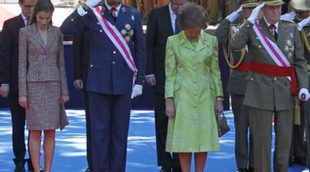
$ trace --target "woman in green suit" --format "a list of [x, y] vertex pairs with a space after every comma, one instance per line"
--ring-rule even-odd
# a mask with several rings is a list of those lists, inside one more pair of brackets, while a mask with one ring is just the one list
[[166, 80], [165, 87], [166, 109], [166, 114], [169, 118], [168, 131], [166, 146], [166, 152], [175, 152], [179, 154], [180, 163], [183, 172], [189, 172], [190, 170], [192, 153], [194, 153], [195, 161], [195, 172], [203, 172], [208, 151], [219, 151], [219, 141], [215, 113], [223, 110], [222, 101], [222, 86], [220, 77], [220, 73], [218, 61], [218, 43], [216, 37], [209, 35], [202, 30], [206, 28], [208, 20], [206, 11], [203, 7], [192, 3], [187, 3], [181, 9], [178, 16], [178, 24], [183, 31], [178, 34], [168, 38], [166, 50]]

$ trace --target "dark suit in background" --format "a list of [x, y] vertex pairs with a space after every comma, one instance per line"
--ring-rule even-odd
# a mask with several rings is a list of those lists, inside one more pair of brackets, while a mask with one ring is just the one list
[[88, 95], [86, 90], [87, 84], [87, 77], [89, 65], [90, 51], [90, 46], [89, 33], [85, 31], [85, 32], [80, 33], [75, 35], [73, 39], [73, 56], [72, 60], [73, 64], [73, 74], [74, 80], [82, 80], [83, 84], [83, 89], [82, 87], [83, 94], [85, 111], [86, 127], [87, 156], [88, 169], [92, 170], [92, 162], [91, 155], [92, 157], [91, 144], [91, 140], [90, 123], [89, 104]]
[[157, 160], [158, 166], [166, 167], [171, 168], [179, 167], [179, 162], [176, 154], [171, 155], [171, 153], [165, 151], [166, 139], [167, 134], [168, 118], [165, 113], [165, 99], [164, 95], [165, 87], [165, 54], [167, 38], [174, 34], [171, 20], [169, 10], [169, 5], [166, 5], [159, 8], [152, 10], [150, 13], [147, 26], [147, 34], [146, 38], [147, 46], [147, 70], [146, 75], [155, 75], [156, 82], [155, 89], [155, 122], [156, 136], [157, 156]]
[[[0, 70], [0, 83], [5, 84], [3, 83], [9, 84], [10, 88], [9, 95], [9, 107], [11, 112], [12, 118], [12, 134], [13, 152], [15, 157], [13, 160], [15, 164], [16, 168], [23, 168], [26, 161], [25, 156], [26, 152], [25, 135], [25, 110], [20, 106], [18, 101], [19, 97], [18, 86], [18, 62], [19, 32], [20, 28], [24, 27], [25, 24], [21, 14], [17, 16], [12, 18], [5, 21], [3, 25], [1, 40], [0, 49], [0, 59], [1, 63]], [[29, 160], [28, 164], [29, 168], [33, 168], [31, 163]]]

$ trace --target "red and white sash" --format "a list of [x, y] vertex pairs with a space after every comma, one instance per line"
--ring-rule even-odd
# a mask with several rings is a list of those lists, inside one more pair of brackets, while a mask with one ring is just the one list
[[266, 36], [263, 32], [260, 26], [259, 25], [258, 21], [256, 21], [253, 27], [254, 30], [259, 39], [263, 46], [266, 50], [274, 62], [279, 66], [289, 67], [291, 66], [288, 60], [277, 45]]
[[92, 8], [93, 11], [99, 23], [103, 30], [115, 46], [121, 54], [129, 67], [132, 71], [134, 74], [134, 79], [136, 75], [138, 71], [138, 70], [133, 59], [133, 57], [127, 43], [126, 42], [121, 34], [118, 29], [107, 20], [105, 19], [101, 13], [101, 10], [99, 6], [95, 7], [97, 8]]

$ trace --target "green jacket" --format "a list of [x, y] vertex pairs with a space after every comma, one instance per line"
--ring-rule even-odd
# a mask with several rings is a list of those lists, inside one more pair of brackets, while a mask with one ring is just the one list
[[[252, 72], [249, 72], [247, 79], [247, 86], [245, 96], [244, 104], [256, 108], [267, 110], [287, 110], [293, 108], [293, 96], [290, 91], [290, 81], [285, 77], [276, 77], [264, 75]], [[277, 42], [272, 36], [264, 20], [262, 18], [259, 22], [263, 31], [269, 39], [276, 43], [288, 60], [290, 64], [294, 65], [299, 88], [308, 88], [308, 80], [306, 66], [306, 62], [304, 56], [304, 50], [296, 24], [280, 20], [279, 22], [278, 37]], [[249, 53], [252, 61], [254, 61], [265, 64], [271, 64], [276, 65], [257, 37], [253, 29], [253, 25], [248, 21], [246, 21], [235, 36], [232, 41], [231, 47], [236, 50], [243, 48], [247, 44], [249, 49]]]
[[200, 93], [206, 90], [212, 90], [215, 97], [223, 95], [218, 60], [218, 43], [216, 37], [210, 35], [202, 31], [199, 41], [195, 47], [187, 38], [184, 31], [176, 35], [169, 37], [167, 42], [166, 51], [166, 61], [165, 59], [166, 69], [165, 98], [174, 97], [174, 92], [181, 87], [186, 90], [192, 92], [193, 95], [198, 96], [200, 95]]

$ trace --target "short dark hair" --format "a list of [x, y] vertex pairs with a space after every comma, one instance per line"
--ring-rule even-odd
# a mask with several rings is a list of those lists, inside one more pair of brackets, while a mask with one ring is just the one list
[[203, 29], [207, 27], [209, 20], [207, 13], [207, 11], [201, 6], [195, 3], [189, 2], [185, 4], [180, 8], [178, 16], [178, 24], [181, 29], [184, 30], [188, 28], [195, 27], [197, 26], [203, 28]]
[[[34, 7], [31, 18], [31, 24], [34, 23], [36, 23], [36, 16], [39, 12], [46, 11], [44, 12], [49, 12], [53, 13], [54, 11], [54, 7], [51, 1], [49, 0], [38, 0], [35, 6]], [[52, 24], [52, 21], [51, 22]]]

